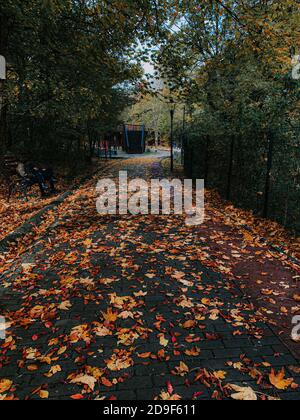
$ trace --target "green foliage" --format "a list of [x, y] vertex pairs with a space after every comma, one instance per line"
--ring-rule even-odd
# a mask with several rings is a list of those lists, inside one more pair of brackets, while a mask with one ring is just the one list
[[[187, 127], [186, 168], [195, 177], [205, 177], [208, 186], [217, 189], [236, 204], [253, 210], [259, 214], [266, 214], [300, 233], [300, 224], [298, 219], [300, 195], [299, 140], [300, 129], [299, 106], [299, 81], [293, 80], [291, 60], [299, 45], [299, 6], [290, 0], [270, 2], [258, 1], [235, 2], [230, 0], [222, 1], [183, 2], [177, 17], [177, 28], [175, 24], [156, 56], [156, 65], [163, 77], [169, 81], [169, 86], [180, 102], [185, 102], [192, 111], [192, 118]], [[266, 201], [269, 187], [269, 205]], [[272, 166], [269, 173], [268, 164]]]
[[152, 17], [156, 9], [156, 2], [115, 1], [51, 0], [8, 0], [0, 5], [1, 29], [1, 37], [0, 54], [6, 55], [9, 65], [9, 77], [3, 93], [5, 106], [1, 107], [2, 126], [1, 148], [7, 147], [24, 149], [32, 153], [41, 152], [55, 155], [63, 150], [68, 153], [76, 152], [91, 140], [91, 131], [93, 139], [105, 132], [113, 129], [118, 125], [121, 112], [131, 101], [132, 89], [141, 76], [141, 68], [137, 59], [137, 42], [145, 39], [146, 34], [152, 35], [157, 32], [163, 19], [162, 10], [157, 10], [159, 20]]

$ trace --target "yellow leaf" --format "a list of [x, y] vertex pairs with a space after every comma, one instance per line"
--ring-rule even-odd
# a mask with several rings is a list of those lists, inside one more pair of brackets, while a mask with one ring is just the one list
[[134, 319], [134, 314], [130, 311], [124, 311], [119, 314], [119, 318], [123, 319], [127, 319], [129, 318]]
[[134, 293], [134, 296], [137, 297], [143, 297], [147, 295], [147, 292], [139, 291], [141, 292]]
[[168, 400], [172, 400], [177, 401], [175, 400], [180, 400], [182, 399], [178, 394], [170, 395], [170, 393], [165, 391], [162, 391], [160, 395], [159, 394], [159, 399], [167, 401]]
[[216, 371], [214, 372], [213, 373], [214, 377], [217, 379], [218, 379], [222, 380], [226, 378], [227, 372], [223, 371]]
[[33, 372], [38, 370], [38, 366], [36, 365], [28, 365], [27, 368], [28, 371]]
[[56, 373], [61, 372], [62, 369], [61, 369], [60, 365], [54, 365], [56, 366], [52, 366], [47, 374], [43, 375], [50, 378], [51, 377], [55, 375]]
[[62, 310], [67, 311], [72, 307], [72, 305], [70, 301], [65, 301], [61, 303], [58, 307], [58, 309]]
[[7, 379], [0, 379], [0, 394], [10, 390], [10, 389], [12, 385], [12, 381]]
[[204, 305], [209, 306], [211, 302], [210, 299], [207, 298], [203, 298], [201, 301], [202, 304]]
[[165, 347], [167, 346], [169, 342], [165, 337], [163, 334], [160, 338], [160, 345], [164, 347]]
[[292, 384], [293, 383], [293, 379], [285, 379], [285, 371], [283, 367], [282, 370], [277, 374], [276, 374], [274, 369], [272, 369], [271, 373], [269, 376], [270, 383], [276, 388], [279, 390], [285, 390], [289, 388]]
[[64, 353], [66, 353], [64, 352], [68, 349], [66, 348], [68, 347], [64, 346], [62, 347], [58, 350], [57, 354], [60, 355]]
[[243, 231], [244, 239], [245, 241], [250, 242], [254, 242], [254, 238], [251, 234], [246, 231]]
[[46, 391], [41, 390], [39, 393], [40, 398], [43, 399], [48, 399], [49, 397], [49, 393], [50, 392]]
[[116, 321], [118, 317], [118, 313], [116, 312], [112, 312], [114, 311], [110, 308], [108, 308], [107, 312], [102, 312], [103, 318], [107, 321], [111, 322], [115, 322]]
[[116, 352], [118, 353], [113, 354], [111, 358], [112, 359], [106, 360], [106, 361], [108, 369], [112, 371], [118, 371], [129, 368], [133, 365], [133, 361], [131, 357], [130, 356], [130, 352], [127, 352], [123, 350], [120, 350]]
[[100, 326], [98, 327], [93, 330], [96, 334], [96, 335], [100, 337], [104, 337], [107, 336], [112, 335], [112, 333], [109, 329], [104, 326]]

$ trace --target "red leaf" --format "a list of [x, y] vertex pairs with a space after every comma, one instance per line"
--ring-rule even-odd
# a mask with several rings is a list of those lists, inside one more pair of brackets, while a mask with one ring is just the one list
[[174, 391], [174, 389], [170, 381], [168, 381], [167, 384], [167, 388], [170, 395], [172, 395]]
[[195, 392], [193, 396], [193, 399], [197, 398], [202, 395], [203, 395], [203, 392]]

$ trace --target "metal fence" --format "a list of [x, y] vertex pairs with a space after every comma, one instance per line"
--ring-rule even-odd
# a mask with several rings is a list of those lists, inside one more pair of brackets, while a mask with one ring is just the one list
[[300, 220], [299, 216], [300, 202], [300, 138], [296, 132], [291, 132], [286, 128], [262, 133], [254, 133], [243, 138], [217, 135], [197, 135], [190, 133], [188, 139], [185, 143], [184, 164], [187, 176], [195, 178], [204, 178], [207, 188], [215, 189], [225, 198], [229, 200], [239, 207], [253, 210], [255, 214], [275, 220], [286, 227], [300, 234]]

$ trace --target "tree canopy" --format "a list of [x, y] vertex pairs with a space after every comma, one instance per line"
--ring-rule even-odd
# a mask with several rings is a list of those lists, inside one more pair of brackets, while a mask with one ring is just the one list
[[30, 150], [36, 147], [52, 151], [58, 147], [72, 147], [74, 140], [79, 141], [93, 129], [99, 133], [116, 125], [121, 111], [128, 101], [142, 73], [140, 63], [141, 55], [138, 51], [138, 45], [145, 42], [146, 37], [156, 37], [164, 18], [164, 10], [153, 1], [120, 1], [48, 0], [9, 0], [0, 6], [1, 28], [0, 54], [6, 57], [8, 62], [8, 82], [2, 85], [1, 95], [4, 99], [1, 109], [1, 150], [21, 145]]
[[[11, 148], [41, 152], [47, 155], [62, 153], [68, 155], [75, 151], [77, 156], [87, 142], [91, 143], [104, 133], [115, 128], [121, 120], [123, 110], [135, 102], [131, 115], [150, 125], [155, 132], [169, 133], [167, 103], [171, 96], [177, 103], [177, 125], [186, 149], [186, 165], [195, 176], [205, 175], [208, 184], [219, 189], [226, 196], [265, 215], [269, 213], [270, 199], [285, 203], [271, 215], [287, 225], [298, 228], [297, 211], [300, 186], [299, 149], [299, 77], [293, 78], [293, 66], [297, 61], [299, 38], [299, 3], [292, 0], [248, 0], [241, 2], [230, 0], [163, 0], [116, 1], [112, 0], [8, 0], [0, 5], [1, 30], [0, 53], [8, 59], [8, 81], [1, 84], [1, 151]], [[157, 92], [144, 80], [142, 64], [146, 61], [152, 62], [156, 71], [154, 77], [163, 81], [163, 92]], [[182, 136], [182, 112], [185, 106], [187, 118], [186, 136]]]

